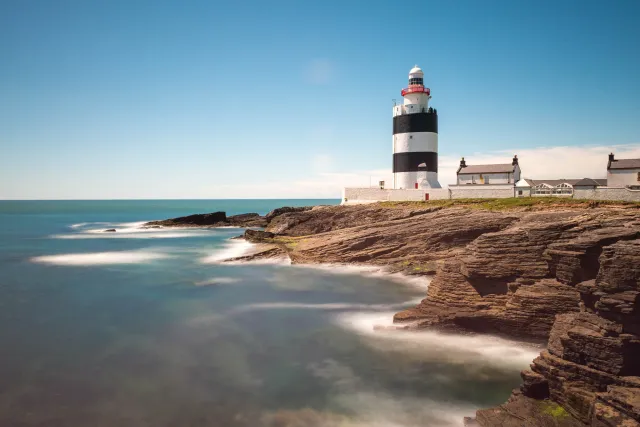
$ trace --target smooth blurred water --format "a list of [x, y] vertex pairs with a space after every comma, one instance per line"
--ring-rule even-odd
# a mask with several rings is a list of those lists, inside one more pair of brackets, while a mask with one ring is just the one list
[[[0, 201], [0, 426], [154, 426], [440, 426], [461, 425], [463, 415], [472, 415], [475, 408], [501, 403], [519, 383], [519, 373], [537, 353], [537, 349], [497, 339], [421, 333], [373, 331], [373, 324], [390, 324], [393, 313], [425, 297], [426, 279], [409, 280], [340, 268], [321, 269], [273, 264], [218, 264], [214, 260], [244, 250], [245, 242], [229, 239], [243, 232], [239, 229], [141, 230], [139, 222], [202, 212], [223, 210], [230, 214], [267, 211], [285, 205], [338, 204], [338, 200], [260, 200], [162, 201]], [[102, 233], [105, 228], [117, 228], [117, 233]]]

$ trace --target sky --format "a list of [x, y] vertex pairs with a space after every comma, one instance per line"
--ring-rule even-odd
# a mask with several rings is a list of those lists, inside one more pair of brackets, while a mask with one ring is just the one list
[[525, 178], [605, 178], [607, 155], [612, 150], [618, 158], [640, 158], [640, 3], [636, 1], [553, 0], [357, 1], [308, 1], [0, 0], [0, 199], [245, 198], [339, 198], [342, 186], [367, 186], [382, 179], [391, 181], [392, 105], [406, 85], [408, 71], [416, 64], [423, 68], [439, 117], [439, 178], [442, 184], [453, 183], [461, 155], [470, 163], [508, 163], [517, 153]]

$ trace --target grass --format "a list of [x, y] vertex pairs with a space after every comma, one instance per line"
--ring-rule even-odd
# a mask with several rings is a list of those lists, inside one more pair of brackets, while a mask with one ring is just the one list
[[549, 401], [544, 401], [540, 402], [541, 408], [540, 408], [542, 413], [549, 415], [554, 418], [565, 418], [571, 415], [561, 406], [553, 402]]
[[271, 239], [265, 239], [265, 243], [266, 242], [277, 244], [284, 246], [288, 250], [294, 250], [303, 239], [296, 237], [277, 236]]
[[478, 199], [464, 199], [417, 201], [389, 202], [380, 202], [380, 206], [394, 208], [414, 207], [418, 208], [439, 207], [443, 208], [454, 207], [465, 207], [473, 209], [478, 209], [495, 211], [514, 210], [534, 210], [557, 207], [576, 207], [591, 208], [613, 206], [631, 208], [640, 208], [640, 202], [609, 201], [584, 200], [567, 198], [547, 197], [524, 197], [520, 198]]

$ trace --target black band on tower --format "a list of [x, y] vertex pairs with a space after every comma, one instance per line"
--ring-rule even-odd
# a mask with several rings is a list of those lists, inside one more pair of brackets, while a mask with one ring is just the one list
[[[436, 172], [438, 171], [438, 154], [435, 152], [406, 152], [402, 153], [393, 153], [393, 173], [404, 172], [415, 172], [419, 171]], [[425, 163], [426, 167], [420, 167], [418, 166]]]
[[393, 134], [407, 133], [412, 132], [429, 132], [438, 133], [438, 120], [437, 113], [423, 112], [425, 113], [417, 113], [395, 116], [393, 119]]

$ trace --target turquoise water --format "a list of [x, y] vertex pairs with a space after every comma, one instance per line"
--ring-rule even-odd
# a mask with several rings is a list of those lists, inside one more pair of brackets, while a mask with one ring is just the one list
[[[244, 253], [247, 243], [229, 239], [242, 233], [241, 229], [142, 230], [140, 222], [195, 213], [225, 210], [229, 215], [248, 212], [264, 213], [279, 206], [337, 204], [338, 200], [265, 200], [161, 201], [0, 201], [0, 426], [154, 426], [458, 426], [463, 415], [472, 415], [475, 408], [501, 403], [519, 383], [519, 370], [527, 366], [538, 350], [497, 339], [418, 333], [374, 331], [374, 325], [390, 324], [392, 314], [424, 297], [427, 279], [410, 280], [343, 268], [320, 269], [279, 264], [220, 264], [219, 259]], [[117, 233], [102, 233], [105, 228], [117, 228]]]

